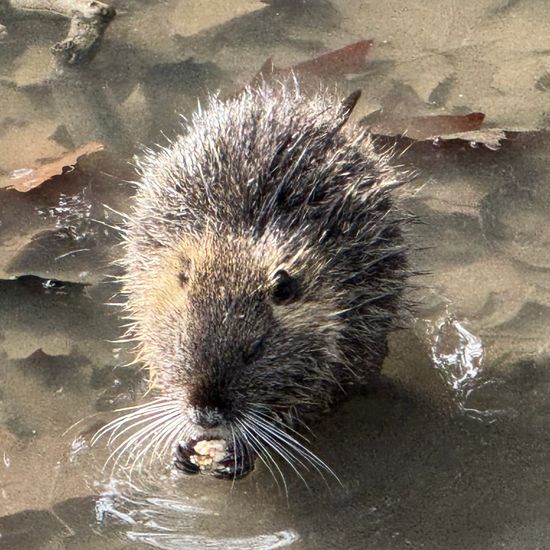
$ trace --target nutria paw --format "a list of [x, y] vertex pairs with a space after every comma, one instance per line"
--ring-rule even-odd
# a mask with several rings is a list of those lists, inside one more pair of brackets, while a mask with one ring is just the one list
[[180, 471], [188, 475], [194, 475], [200, 473], [210, 474], [219, 479], [235, 480], [243, 478], [251, 472], [254, 468], [254, 462], [255, 456], [253, 451], [240, 448], [236, 451], [230, 446], [224, 451], [223, 456], [219, 460], [205, 464], [197, 456], [196, 452], [197, 442], [191, 442], [184, 444], [177, 444], [174, 454], [174, 466]]

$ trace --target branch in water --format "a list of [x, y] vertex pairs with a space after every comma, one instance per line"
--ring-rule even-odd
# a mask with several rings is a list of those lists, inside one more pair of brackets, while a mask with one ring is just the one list
[[[71, 19], [68, 35], [63, 41], [56, 44], [52, 47], [52, 51], [62, 63], [71, 64], [76, 64], [91, 60], [95, 54], [105, 31], [110, 22], [116, 14], [114, 8], [104, 3], [93, 0], [8, 0], [8, 5], [15, 10], [32, 11], [46, 11], [64, 16]], [[0, 39], [2, 36], [2, 28], [0, 24]]]

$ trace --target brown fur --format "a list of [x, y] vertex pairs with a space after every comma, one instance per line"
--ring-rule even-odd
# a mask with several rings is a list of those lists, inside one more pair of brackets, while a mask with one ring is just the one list
[[195, 115], [185, 134], [163, 150], [148, 153], [142, 164], [135, 207], [126, 229], [126, 293], [140, 358], [147, 364], [161, 393], [180, 405], [187, 439], [234, 435], [245, 440], [245, 412], [259, 410], [290, 427], [303, 417], [314, 416], [326, 410], [344, 385], [361, 383], [379, 369], [386, 352], [386, 337], [398, 316], [407, 273], [406, 251], [401, 234], [403, 216], [394, 206], [390, 192], [401, 182], [385, 156], [379, 153], [365, 131], [346, 122], [353, 105], [339, 102], [325, 90], [312, 98], [303, 97], [295, 84], [245, 90], [239, 97], [224, 103], [213, 98], [208, 109]]

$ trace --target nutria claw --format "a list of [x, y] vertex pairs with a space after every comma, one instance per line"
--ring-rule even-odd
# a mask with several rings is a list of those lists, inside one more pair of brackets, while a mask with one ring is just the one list
[[[251, 451], [246, 452], [242, 450], [235, 452], [234, 448], [228, 448], [226, 457], [218, 463], [216, 467], [203, 473], [211, 473], [215, 478], [222, 479], [235, 480], [240, 479], [248, 475], [254, 468], [254, 457]], [[194, 452], [193, 445], [189, 444], [177, 444], [174, 454], [174, 466], [180, 471], [187, 475], [195, 475], [201, 472], [201, 468], [190, 459]]]
[[193, 452], [192, 448], [186, 445], [185, 447], [180, 444], [178, 444], [175, 450], [174, 465], [177, 469], [184, 473], [188, 475], [194, 475], [199, 473], [200, 469], [198, 465], [190, 461], [190, 457]]
[[227, 456], [217, 464], [220, 465], [214, 469], [213, 468], [212, 475], [217, 478], [220, 479], [236, 480], [244, 478], [254, 469], [255, 454], [250, 448], [237, 448], [236, 450], [230, 446], [227, 450]]

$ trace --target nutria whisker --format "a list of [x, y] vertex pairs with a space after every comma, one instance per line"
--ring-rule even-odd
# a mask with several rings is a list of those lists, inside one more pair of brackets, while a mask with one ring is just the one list
[[269, 407], [260, 405], [256, 403], [252, 403], [249, 409], [268, 422], [274, 422], [281, 426], [285, 429], [290, 431], [305, 441], [310, 444], [311, 440], [304, 435], [293, 428], [290, 423], [286, 423], [282, 420], [275, 414], [271, 413]]
[[[312, 437], [316, 437], [313, 431], [307, 423], [294, 411], [293, 412], [291, 408], [285, 415], [288, 419], [286, 423], [283, 421], [279, 422], [284, 426], [290, 426], [298, 424], [310, 433]], [[305, 436], [302, 436], [305, 440]], [[309, 439], [306, 441], [309, 443]]]
[[303, 468], [309, 472], [309, 469], [292, 451], [287, 449], [281, 445], [267, 433], [258, 424], [251, 420], [251, 427], [253, 426], [256, 434], [259, 440], [263, 441], [266, 445], [272, 449], [289, 464], [296, 474], [302, 481], [309, 492], [310, 488], [305, 479], [294, 463], [298, 463]]
[[[140, 465], [140, 471], [143, 464], [143, 460], [151, 449], [159, 445], [159, 440], [163, 441], [165, 436], [173, 435], [174, 431], [179, 431], [181, 424], [181, 414], [175, 414], [170, 417], [165, 417], [164, 422], [160, 424], [161, 428], [160, 430], [155, 430], [154, 434], [148, 442], [136, 455], [131, 467], [130, 471], [133, 471], [134, 467], [138, 464]], [[140, 442], [135, 445], [135, 449], [139, 449], [142, 443], [146, 439], [142, 438]], [[150, 456], [155, 457], [154, 450]]]
[[[149, 435], [153, 433], [157, 427], [181, 415], [181, 411], [174, 410], [155, 415], [155, 421], [150, 423], [150, 418], [144, 419], [131, 425], [130, 428], [135, 428], [136, 425], [147, 422], [147, 425], [136, 432], [131, 434], [110, 454], [105, 463], [104, 468], [108, 465], [111, 460], [115, 459], [112, 470], [113, 472], [118, 465], [122, 457], [134, 449], [138, 449], [140, 445]], [[128, 457], [127, 462], [125, 466], [129, 465], [130, 457]], [[124, 432], [128, 431], [128, 428], [125, 428]], [[121, 434], [117, 434], [117, 437]]]
[[108, 441], [109, 446], [113, 445], [117, 439], [120, 439], [124, 434], [128, 432], [132, 435], [137, 427], [144, 424], [147, 426], [153, 424], [157, 425], [159, 420], [160, 420], [179, 415], [179, 411], [166, 412], [168, 411], [162, 411], [149, 415], [144, 418], [140, 417], [128, 425], [123, 429], [115, 431], [112, 433]]
[[[270, 434], [268, 430], [265, 429], [263, 424], [261, 425], [256, 421], [249, 419], [251, 426], [255, 431], [256, 435], [264, 442], [287, 462], [289, 463], [295, 472], [303, 481], [307, 488], [307, 484], [302, 476], [294, 464], [296, 462], [307, 471], [309, 471], [309, 467], [300, 459], [300, 455], [297, 455], [293, 449], [283, 446], [282, 442]], [[320, 471], [321, 478], [323, 477]], [[312, 466], [317, 469], [315, 465]]]
[[91, 440], [92, 447], [100, 439], [109, 432], [112, 432], [108, 444], [110, 444], [113, 436], [121, 426], [137, 418], [141, 418], [148, 414], [166, 410], [166, 405], [173, 406], [173, 402], [164, 398], [159, 398], [145, 405], [140, 405], [118, 409], [114, 412], [120, 412], [130, 410], [131, 412], [116, 418], [106, 424], [94, 434]]
[[[266, 423], [260, 420], [251, 417], [244, 413], [244, 417], [248, 417], [251, 428], [254, 428], [256, 435], [261, 439], [286, 460], [287, 457], [296, 462], [303, 468], [309, 472], [308, 466], [300, 459], [300, 457], [295, 455], [292, 449], [288, 449], [282, 446], [278, 440], [272, 437], [266, 427]], [[298, 475], [300, 475], [298, 471], [291, 465]]]
[[[230, 428], [233, 448], [234, 450], [233, 456], [234, 464], [234, 470], [232, 484], [231, 489], [232, 491], [236, 480], [237, 464], [237, 452], [236, 454], [237, 445], [235, 433], [235, 429], [233, 425], [231, 425]], [[241, 460], [241, 469], [244, 464], [244, 457], [242, 454], [240, 458]]]
[[93, 444], [101, 437], [111, 431], [107, 444], [110, 445], [115, 441], [120, 438], [120, 436], [139, 425], [162, 416], [169, 412], [177, 411], [177, 408], [163, 406], [156, 408], [151, 407], [150, 409], [143, 411], [137, 411], [114, 420], [102, 428], [94, 437], [91, 444]]
[[152, 460], [156, 457], [161, 458], [166, 456], [168, 450], [173, 448], [178, 442], [184, 439], [185, 435], [189, 430], [189, 423], [181, 418], [181, 417], [174, 421], [173, 428], [168, 431], [161, 437], [159, 437], [158, 442], [155, 446], [152, 453], [151, 453], [149, 465], [152, 466]]
[[292, 449], [311, 464], [316, 469], [323, 479], [325, 479], [321, 471], [321, 468], [331, 475], [342, 485], [342, 482], [332, 469], [316, 455], [289, 434], [273, 424], [267, 422], [249, 410], [249, 413], [243, 413], [248, 417], [250, 422], [259, 430], [263, 430], [268, 432], [282, 444], [285, 444]]
[[145, 403], [138, 404], [119, 408], [114, 410], [114, 412], [135, 411], [145, 411], [151, 408], [168, 404], [174, 404], [174, 400], [166, 396], [161, 396], [159, 397], [155, 397], [152, 401]]
[[[166, 421], [166, 425], [157, 433], [151, 439], [151, 441], [141, 449], [135, 458], [130, 468], [130, 477], [137, 465], [141, 474], [148, 453], [150, 453], [149, 464], [150, 468], [154, 458], [161, 459], [164, 455], [169, 447], [171, 447], [178, 441], [178, 437], [182, 432], [182, 420], [179, 414], [174, 419]], [[143, 437], [141, 442], [134, 447], [138, 449], [145, 439]], [[163, 444], [162, 451], [160, 454], [158, 450]]]
[[128, 467], [132, 458], [132, 452], [137, 449], [139, 449], [141, 444], [152, 434], [154, 434], [157, 428], [178, 415], [180, 413], [173, 413], [170, 415], [166, 415], [162, 416], [153, 422], [148, 424], [143, 428], [136, 432], [129, 435], [109, 456], [106, 461], [106, 465], [112, 460], [114, 460], [112, 471], [116, 470], [119, 463], [122, 458], [127, 455], [124, 468]]
[[[282, 481], [286, 497], [288, 500], [288, 489], [284, 475], [276, 461], [271, 454], [262, 441], [255, 437], [254, 433], [250, 431], [243, 419], [236, 419], [236, 421], [240, 427], [241, 436], [253, 450], [268, 469], [279, 488], [278, 479], [270, 465], [271, 464], [275, 467]], [[256, 444], [255, 446], [250, 439], [252, 439]]]

